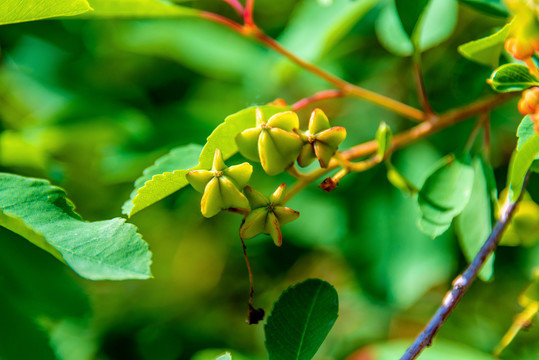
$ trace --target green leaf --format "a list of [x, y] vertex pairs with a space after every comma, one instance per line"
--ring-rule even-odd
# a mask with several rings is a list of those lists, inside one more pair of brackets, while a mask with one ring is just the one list
[[414, 32], [414, 30], [429, 0], [395, 0], [395, 5], [398, 16], [403, 28], [407, 35], [411, 38]]
[[449, 227], [454, 217], [461, 213], [469, 201], [473, 185], [474, 177], [474, 171], [472, 167], [455, 158], [452, 154], [443, 158], [436, 169], [426, 180], [418, 194], [418, 202], [422, 215], [419, 225], [422, 231], [429, 236], [435, 237], [445, 232]]
[[317, 61], [351, 30], [354, 25], [379, 1], [377, 0], [364, 0], [360, 1], [336, 0], [329, 5], [324, 6], [314, 1], [303, 1], [296, 7], [286, 28], [279, 38], [280, 43], [286, 48], [293, 50], [295, 55], [307, 61]]
[[[136, 190], [136, 194], [132, 193], [132, 198], [123, 205], [123, 212], [130, 217], [136, 213], [181, 189], [188, 184], [186, 175], [190, 170], [203, 169], [207, 170], [211, 168], [216, 147], [220, 149], [224, 160], [228, 159], [238, 151], [235, 139], [237, 134], [248, 128], [256, 126], [255, 111], [257, 107], [250, 107], [229, 116], [217, 127], [207, 139], [205, 146], [200, 150], [199, 145], [178, 148], [158, 160], [155, 165], [145, 170], [145, 174], [138, 180], [135, 186], [145, 184]], [[266, 106], [259, 106], [266, 119], [279, 112], [287, 111], [290, 107]]]
[[377, 153], [378, 157], [383, 158], [390, 149], [391, 149], [392, 135], [391, 129], [389, 127], [385, 122], [381, 122], [376, 133], [375, 138], [378, 144]]
[[477, 10], [486, 14], [503, 17], [509, 16], [509, 12], [503, 2], [499, 0], [459, 0], [460, 2], [465, 4]]
[[331, 329], [338, 316], [338, 295], [334, 288], [327, 282], [317, 279], [309, 279], [285, 290], [275, 304], [271, 314], [265, 326], [266, 344], [270, 360], [308, 360], [313, 357]]
[[505, 41], [509, 36], [512, 24], [510, 23], [505, 25], [502, 29], [489, 36], [460, 45], [458, 48], [459, 53], [468, 59], [485, 65], [494, 67], [498, 66], [500, 55], [503, 49]]
[[49, 252], [64, 262], [82, 277], [93, 280], [101, 280], [146, 279], [151, 277], [150, 267], [151, 255], [147, 245], [137, 233], [134, 225], [126, 224], [124, 219], [118, 218], [106, 221], [86, 222], [74, 211], [74, 206], [63, 190], [44, 180], [23, 177], [0, 172], [0, 225], [24, 237], [37, 246]]
[[232, 360], [232, 357], [230, 353], [227, 353], [223, 355], [218, 357], [216, 360]]
[[517, 134], [518, 140], [516, 149], [519, 150], [521, 149], [523, 145], [536, 135], [535, 129], [534, 128], [534, 124], [529, 115], [526, 115], [522, 120], [517, 130]]
[[177, 5], [169, 1], [161, 0], [89, 0], [91, 6], [95, 11], [84, 14], [83, 17], [88, 18], [155, 18], [172, 17], [195, 16], [199, 11], [195, 9]]
[[536, 134], [520, 147], [513, 156], [509, 165], [509, 174], [508, 178], [509, 186], [509, 200], [512, 204], [520, 196], [526, 175], [532, 164], [539, 154], [539, 135]]
[[494, 90], [498, 92], [504, 92], [521, 91], [534, 86], [539, 86], [539, 81], [535, 76], [531, 75], [527, 66], [519, 64], [505, 64], [495, 70], [488, 81]]
[[415, 50], [411, 39], [416, 39], [417, 47], [420, 52], [424, 51], [437, 45], [449, 38], [456, 26], [458, 14], [458, 4], [457, 0], [429, 0], [421, 15], [413, 33], [411, 36], [407, 34], [400, 20], [395, 4], [391, 1], [381, 12], [376, 21], [375, 27], [377, 36], [381, 44], [389, 51], [400, 56], [411, 56]]
[[386, 161], [387, 173], [387, 177], [389, 182], [398, 189], [410, 195], [416, 194], [419, 190], [402, 174], [392, 165], [390, 161]]
[[[491, 199], [488, 186], [486, 171], [492, 172], [492, 169], [479, 158], [475, 158], [472, 164], [474, 168], [474, 177], [471, 195], [468, 203], [462, 212], [455, 218], [455, 228], [459, 241], [460, 246], [466, 259], [471, 262], [489, 235], [492, 229]], [[480, 272], [479, 277], [483, 280], [487, 281], [492, 277], [494, 256], [492, 255], [487, 261]]]
[[[143, 175], [136, 180], [134, 184], [135, 188], [131, 194], [130, 199], [125, 202], [122, 208], [122, 212], [130, 217], [137, 212], [180, 189], [188, 183], [184, 175], [192, 168], [198, 164], [198, 159], [202, 150], [202, 146], [195, 144], [190, 144], [175, 148], [165, 155], [156, 160], [154, 164], [143, 171]], [[153, 181], [154, 176], [162, 174], [162, 176], [155, 177], [155, 181], [144, 190], [148, 181]], [[145, 195], [139, 197], [139, 191]], [[178, 168], [183, 170], [176, 171]], [[149, 202], [151, 198], [152, 202]]]
[[0, 2], [0, 25], [32, 21], [54, 17], [65, 16], [72, 16], [87, 12], [92, 9], [86, 0], [63, 0], [59, 1], [41, 0], [24, 1], [18, 0], [4, 0]]
[[262, 112], [266, 121], [274, 114], [290, 110], [290, 107], [276, 106], [255, 106], [240, 111], [227, 117], [224, 122], [219, 125], [209, 136], [200, 156], [199, 161], [199, 168], [206, 169], [211, 168], [215, 151], [218, 147], [221, 151], [222, 155], [225, 160], [238, 152], [238, 148], [235, 139], [239, 133], [246, 129], [256, 127], [256, 116], [255, 114], [256, 108], [259, 108]]

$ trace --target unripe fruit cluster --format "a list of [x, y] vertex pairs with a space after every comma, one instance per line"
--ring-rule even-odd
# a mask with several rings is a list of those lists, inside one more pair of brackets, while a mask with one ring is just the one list
[[519, 111], [522, 115], [530, 115], [531, 120], [534, 122], [536, 132], [538, 132], [539, 108], [539, 87], [534, 87], [527, 90], [522, 93], [522, 96], [518, 103], [518, 107]]
[[512, 38], [508, 38], [505, 43], [505, 48], [515, 59], [520, 60], [526, 60], [530, 58], [534, 55], [535, 51], [539, 51], [539, 42], [533, 39]]

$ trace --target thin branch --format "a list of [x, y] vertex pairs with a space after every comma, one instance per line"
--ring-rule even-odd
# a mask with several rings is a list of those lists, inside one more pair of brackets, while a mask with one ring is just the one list
[[413, 58], [413, 71], [419, 98], [423, 108], [429, 115], [434, 113], [429, 103], [424, 86], [424, 84], [421, 67], [421, 54], [419, 51], [415, 51]]
[[244, 10], [242, 4], [237, 0], [220, 0], [226, 2], [227, 4], [231, 6], [238, 15], [243, 16], [244, 14]]
[[256, 27], [253, 17], [254, 4], [255, 0], [246, 0], [245, 10], [243, 14], [244, 21], [244, 25], [247, 27]]
[[252, 271], [247, 253], [247, 249], [244, 241], [240, 235], [240, 239], [242, 246], [243, 252], [247, 268], [249, 276], [249, 280], [250, 286], [249, 290], [248, 313], [247, 319], [246, 321], [249, 325], [256, 324], [264, 318], [264, 309], [255, 309], [253, 305], [254, 293], [254, 281]]
[[[466, 270], [453, 281], [453, 287], [444, 297], [442, 304], [426, 326], [401, 358], [401, 360], [412, 360], [417, 358], [424, 348], [429, 347], [432, 343], [434, 337], [470, 287], [487, 259], [492, 255], [500, 240], [505, 229], [509, 223], [524, 192], [522, 191], [520, 197], [513, 203], [505, 209], [488, 238], [471, 263]], [[529, 173], [524, 183], [523, 188], [526, 186]]]
[[234, 21], [220, 15], [211, 12], [203, 11], [199, 11], [198, 16], [203, 19], [211, 21], [225, 26], [236, 32], [237, 32], [243, 35], [246, 33], [243, 26]]
[[300, 100], [296, 102], [292, 105], [292, 110], [297, 111], [315, 102], [328, 99], [335, 98], [339, 98], [347, 95], [341, 90], [337, 89], [329, 89], [331, 90], [326, 90], [318, 92], [311, 96]]

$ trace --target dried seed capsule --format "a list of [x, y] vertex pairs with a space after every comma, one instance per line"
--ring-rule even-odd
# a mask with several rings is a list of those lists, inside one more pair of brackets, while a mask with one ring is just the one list
[[298, 158], [298, 164], [302, 167], [308, 166], [317, 158], [322, 168], [328, 167], [331, 158], [337, 150], [339, 145], [346, 137], [346, 130], [342, 127], [334, 127], [330, 128], [330, 124], [328, 119], [324, 112], [320, 109], [315, 109], [311, 115], [309, 123], [308, 131], [302, 134], [309, 142], [304, 145]]
[[281, 246], [282, 242], [282, 234], [280, 228], [281, 226], [294, 220], [299, 217], [299, 212], [282, 205], [286, 188], [286, 184], [282, 184], [269, 198], [266, 197], [256, 190], [248, 186], [245, 189], [245, 194], [249, 201], [252, 210], [249, 215], [245, 218], [240, 228], [240, 235], [242, 239], [248, 239], [262, 233], [270, 235], [277, 246]]
[[191, 171], [185, 176], [190, 184], [198, 191], [203, 193], [201, 204], [201, 211], [204, 217], [211, 217], [219, 213], [222, 209], [233, 208], [249, 208], [249, 202], [245, 196], [240, 190], [244, 188], [249, 180], [252, 173], [252, 166], [247, 163], [229, 167], [225, 166], [220, 149], [216, 149], [211, 171], [205, 170], [197, 170]]
[[272, 175], [280, 173], [293, 164], [299, 153], [303, 144], [300, 136], [292, 131], [299, 127], [299, 119], [296, 113], [289, 111], [280, 113], [273, 115], [266, 123], [261, 111], [257, 107], [256, 112], [257, 128], [247, 129], [236, 136], [236, 140], [240, 153], [248, 159], [255, 161], [260, 161], [263, 168], [267, 174]]

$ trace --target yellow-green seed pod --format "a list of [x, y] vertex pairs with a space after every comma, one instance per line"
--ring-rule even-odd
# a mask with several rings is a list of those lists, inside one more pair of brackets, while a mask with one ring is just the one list
[[259, 155], [262, 167], [268, 175], [275, 175], [282, 172], [292, 165], [295, 161], [302, 148], [303, 144], [299, 135], [278, 128], [264, 129], [259, 137], [258, 146]]
[[265, 232], [269, 235], [270, 235], [276, 245], [280, 247], [282, 244], [282, 235], [279, 222], [277, 218], [273, 212], [269, 212], [267, 217], [266, 219], [266, 223]]

